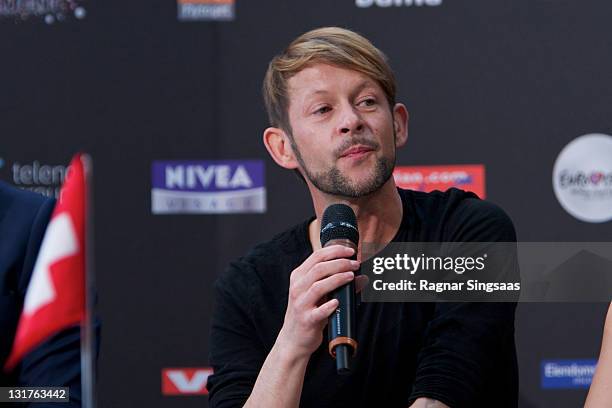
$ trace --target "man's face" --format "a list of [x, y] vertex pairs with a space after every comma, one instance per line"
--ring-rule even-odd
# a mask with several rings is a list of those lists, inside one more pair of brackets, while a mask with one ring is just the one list
[[328, 194], [347, 197], [361, 197], [378, 190], [391, 176], [395, 162], [395, 131], [392, 113], [383, 90], [376, 81], [359, 72], [324, 64], [316, 64], [301, 71], [289, 80], [289, 118], [292, 130], [291, 144], [303, 174], [317, 189]]

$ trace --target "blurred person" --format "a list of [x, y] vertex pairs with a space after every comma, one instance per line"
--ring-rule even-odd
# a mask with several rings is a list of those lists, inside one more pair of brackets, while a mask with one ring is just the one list
[[357, 339], [359, 346], [350, 375], [339, 376], [322, 336], [329, 317], [337, 307], [337, 301], [325, 298], [333, 290], [355, 279], [357, 288], [364, 285], [362, 276], [354, 277], [360, 263], [346, 259], [353, 251], [338, 245], [322, 248], [319, 237], [321, 215], [328, 205], [340, 202], [351, 206], [357, 217], [361, 242], [514, 242], [516, 238], [512, 222], [501, 209], [459, 189], [427, 193], [398, 189], [392, 176], [397, 150], [407, 142], [408, 111], [404, 105], [396, 102], [396, 83], [386, 57], [365, 38], [349, 30], [329, 26], [302, 34], [270, 62], [264, 81], [263, 92], [271, 126], [263, 132], [263, 142], [274, 161], [283, 168], [296, 170], [311, 194], [315, 215], [258, 246], [231, 264], [215, 283], [216, 305], [211, 324], [210, 361], [215, 373], [208, 378], [210, 407], [400, 407], [404, 408], [517, 407], [517, 368], [514, 335], [515, 303], [362, 303], [357, 310]]
[[593, 380], [586, 399], [585, 408], [606, 408], [612, 406], [612, 303], [608, 310], [604, 326], [604, 330], [600, 354]]
[[[24, 358], [14, 369], [7, 373], [2, 369], [11, 350], [27, 289], [46, 228], [55, 205], [55, 200], [35, 193], [15, 188], [0, 181], [0, 386], [68, 386], [71, 403], [61, 406], [80, 406], [81, 394], [80, 328], [78, 326], [64, 330], [48, 339], [29, 353]], [[36, 407], [56, 407], [58, 403], [34, 403]]]

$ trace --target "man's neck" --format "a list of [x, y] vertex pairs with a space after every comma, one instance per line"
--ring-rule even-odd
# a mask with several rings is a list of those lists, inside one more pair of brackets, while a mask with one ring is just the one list
[[325, 208], [331, 204], [342, 203], [350, 206], [356, 214], [360, 238], [359, 244], [358, 259], [361, 255], [361, 247], [364, 242], [385, 245], [391, 241], [398, 231], [403, 215], [403, 206], [393, 178], [390, 178], [379, 190], [365, 197], [351, 199], [335, 197], [324, 194], [311, 188], [311, 192], [314, 207], [317, 218], [309, 224], [309, 235], [311, 244], [314, 250], [321, 248], [319, 236], [320, 232], [320, 221]]

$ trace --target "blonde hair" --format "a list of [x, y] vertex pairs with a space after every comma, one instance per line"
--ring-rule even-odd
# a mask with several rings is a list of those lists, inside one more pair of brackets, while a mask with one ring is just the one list
[[395, 106], [396, 90], [395, 78], [384, 53], [378, 49], [368, 40], [362, 36], [352, 31], [337, 27], [323, 27], [305, 33], [297, 38], [280, 54], [274, 57], [269, 64], [263, 83], [263, 94], [270, 124], [291, 133], [291, 128], [288, 116], [288, 109], [289, 105], [287, 85], [289, 79], [308, 66], [317, 63], [324, 63], [361, 72], [376, 81], [382, 87], [391, 109]]

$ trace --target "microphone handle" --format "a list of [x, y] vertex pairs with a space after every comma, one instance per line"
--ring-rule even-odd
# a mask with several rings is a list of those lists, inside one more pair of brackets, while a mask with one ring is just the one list
[[[356, 333], [356, 312], [355, 291], [354, 280], [332, 291], [331, 297], [337, 299], [339, 303], [338, 307], [329, 318], [328, 327], [329, 353], [336, 359], [337, 374], [349, 374], [351, 367], [351, 359], [357, 350]], [[353, 248], [356, 252], [349, 259], [356, 260], [357, 246], [351, 241], [347, 239], [333, 239], [327, 242], [325, 246], [334, 245], [341, 245]]]

